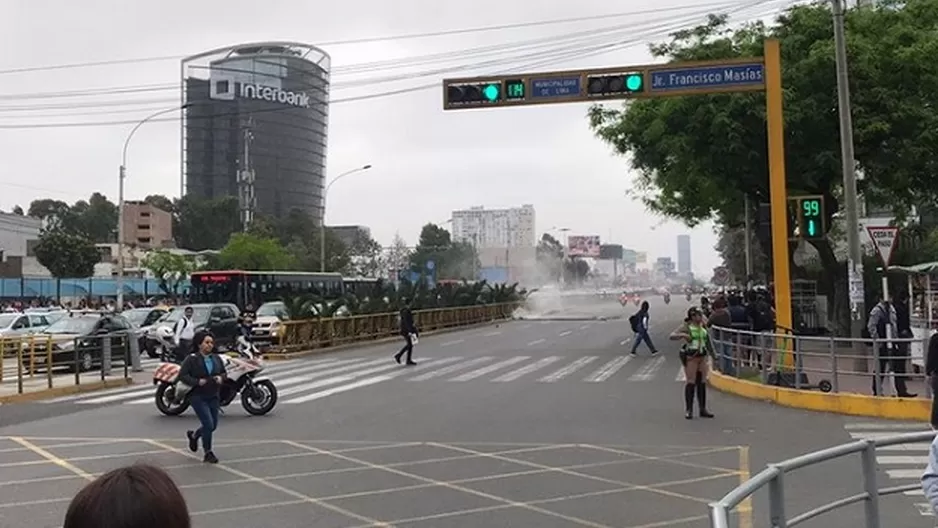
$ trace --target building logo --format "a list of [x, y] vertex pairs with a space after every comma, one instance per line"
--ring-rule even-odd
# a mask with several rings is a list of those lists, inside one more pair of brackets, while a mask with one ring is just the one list
[[263, 100], [303, 108], [310, 108], [310, 99], [308, 94], [302, 92], [298, 93], [259, 84], [236, 83], [233, 77], [218, 75], [214, 75], [210, 82], [210, 99], [233, 101], [237, 97], [248, 99]]

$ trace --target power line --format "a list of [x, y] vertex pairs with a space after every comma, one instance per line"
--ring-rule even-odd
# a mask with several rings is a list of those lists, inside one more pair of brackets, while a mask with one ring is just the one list
[[[702, 4], [689, 4], [664, 8], [612, 13], [608, 14], [576, 17], [569, 17], [541, 21], [487, 26], [428, 32], [328, 41], [316, 45], [320, 47], [419, 39], [515, 29], [600, 20], [678, 11], [687, 9], [716, 8], [729, 5], [727, 1]], [[180, 60], [186, 56], [176, 55], [172, 56], [158, 56], [138, 58], [117, 59], [16, 68], [0, 70], [0, 75], [44, 71], [72, 69], [138, 63]]]
[[[568, 60], [606, 53], [621, 48], [631, 46], [647, 37], [643, 35], [636, 39], [599, 45], [588, 48], [562, 52], [557, 56], [524, 65], [515, 67], [508, 71], [499, 71], [492, 74], [508, 73], [519, 68], [534, 68], [564, 60]], [[136, 124], [139, 120], [118, 120], [110, 121], [49, 123], [0, 125], [0, 129], [64, 128], [104, 126], [114, 126]], [[339, 104], [381, 98], [438, 88], [440, 84], [435, 83], [333, 100], [329, 104]], [[738, 12], [768, 4], [774, 0], [759, 0], [742, 6], [734, 10]], [[241, 115], [236, 112], [197, 116], [189, 116], [191, 120], [203, 119]], [[178, 121], [179, 117], [155, 118], [153, 122], [165, 122]], [[253, 113], [261, 113], [269, 111], [283, 111], [288, 108], [273, 108], [268, 110], [258, 110]], [[771, 11], [763, 11], [752, 16], [757, 18], [769, 15]], [[666, 32], [677, 30], [680, 26], [668, 28]], [[178, 102], [177, 98], [172, 100], [174, 102]]]

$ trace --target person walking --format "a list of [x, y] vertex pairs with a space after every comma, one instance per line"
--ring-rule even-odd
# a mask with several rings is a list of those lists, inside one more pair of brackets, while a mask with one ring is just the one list
[[658, 352], [650, 338], [649, 333], [649, 302], [643, 301], [638, 312], [632, 315], [629, 319], [630, 324], [635, 334], [633, 338], [633, 345], [630, 354], [634, 356], [637, 354], [637, 349], [640, 343], [644, 342], [650, 350], [652, 355], [656, 355]]
[[191, 405], [199, 419], [200, 427], [195, 430], [187, 430], [186, 435], [190, 451], [197, 452], [199, 440], [201, 438], [204, 454], [204, 463], [219, 463], [213, 449], [213, 436], [218, 424], [220, 404], [219, 390], [227, 375], [223, 361], [215, 351], [214, 336], [208, 331], [199, 331], [192, 342], [196, 344], [196, 351], [186, 357], [180, 369], [179, 378], [182, 382], [191, 387], [190, 399]]
[[892, 342], [898, 335], [897, 312], [888, 298], [883, 298], [871, 309], [867, 325], [867, 329], [871, 337], [877, 341], [878, 365], [878, 376], [874, 374], [872, 382], [872, 395], [880, 395], [884, 378], [890, 368], [894, 374], [894, 386], [898, 397], [915, 397], [908, 390], [905, 377], [906, 358], [901, 351], [894, 351], [896, 343]]
[[670, 335], [670, 339], [684, 341], [684, 345], [681, 353], [681, 361], [684, 366], [685, 384], [684, 389], [685, 411], [685, 418], [689, 420], [693, 418], [694, 399], [696, 394], [700, 418], [713, 418], [707, 407], [707, 392], [706, 387], [708, 371], [707, 353], [708, 333], [703, 314], [699, 308], [692, 307], [688, 312], [684, 323], [674, 332]]
[[401, 350], [394, 356], [394, 360], [400, 365], [401, 359], [406, 353], [406, 365], [411, 366], [417, 363], [412, 360], [413, 344], [413, 339], [420, 334], [415, 324], [411, 306], [410, 299], [406, 298], [401, 301], [403, 305], [399, 313], [400, 321], [400, 333], [405, 340], [405, 343]]
[[186, 306], [183, 312], [183, 316], [178, 320], [174, 326], [174, 342], [176, 349], [174, 352], [177, 362], [181, 362], [189, 355], [192, 350], [192, 343], [194, 336], [196, 326], [192, 320], [194, 312], [192, 306]]

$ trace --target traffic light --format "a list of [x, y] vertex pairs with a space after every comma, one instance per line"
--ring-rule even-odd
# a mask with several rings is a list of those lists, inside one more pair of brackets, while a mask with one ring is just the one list
[[[451, 85], [447, 86], [446, 94], [447, 96], [447, 103], [458, 105], [475, 105], [492, 103], [496, 103], [502, 100], [503, 95], [501, 82], [487, 82], [489, 83], [473, 84]], [[513, 85], [513, 90], [518, 90]], [[523, 84], [522, 86], [522, 95], [523, 93]]]
[[819, 196], [800, 197], [799, 204], [801, 223], [801, 234], [804, 239], [821, 239], [826, 237], [826, 232], [824, 219], [824, 215], [823, 197]]
[[590, 96], [619, 96], [640, 93], [644, 92], [645, 85], [644, 78], [644, 74], [640, 72], [634, 72], [610, 75], [591, 75], [587, 77], [587, 94]]

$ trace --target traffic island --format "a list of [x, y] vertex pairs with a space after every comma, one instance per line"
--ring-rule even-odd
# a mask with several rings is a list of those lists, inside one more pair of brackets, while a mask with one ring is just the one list
[[871, 396], [853, 393], [826, 393], [812, 390], [785, 388], [737, 378], [717, 372], [711, 372], [709, 380], [710, 385], [719, 391], [750, 399], [765, 401], [788, 407], [821, 412], [896, 420], [929, 422], [931, 409], [931, 401], [924, 398], [903, 398]]

